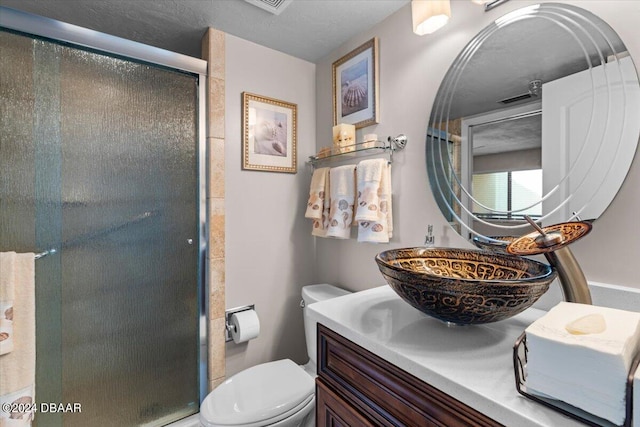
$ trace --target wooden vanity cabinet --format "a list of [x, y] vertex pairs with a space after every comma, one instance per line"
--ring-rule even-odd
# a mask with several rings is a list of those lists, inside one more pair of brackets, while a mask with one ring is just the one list
[[487, 427], [502, 426], [497, 422], [384, 360], [322, 325], [318, 323], [318, 376], [316, 380], [317, 402], [316, 408], [317, 426], [321, 427], [330, 426], [358, 427], [375, 426], [406, 426], [410, 427], [429, 426], [456, 427], [469, 426]]

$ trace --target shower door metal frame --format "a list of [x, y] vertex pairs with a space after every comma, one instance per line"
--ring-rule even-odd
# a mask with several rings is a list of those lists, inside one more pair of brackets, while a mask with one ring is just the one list
[[168, 68], [188, 73], [197, 77], [198, 87], [198, 124], [197, 148], [198, 158], [198, 177], [199, 181], [198, 198], [199, 248], [198, 254], [199, 338], [200, 351], [199, 370], [199, 389], [200, 403], [208, 393], [207, 315], [209, 306], [208, 296], [208, 284], [206, 280], [207, 225], [206, 214], [206, 166], [207, 153], [206, 140], [206, 89], [207, 61], [103, 33], [55, 20], [0, 6], [0, 27], [6, 29], [51, 40], [55, 42], [62, 42], [84, 49], [90, 49], [101, 53]]

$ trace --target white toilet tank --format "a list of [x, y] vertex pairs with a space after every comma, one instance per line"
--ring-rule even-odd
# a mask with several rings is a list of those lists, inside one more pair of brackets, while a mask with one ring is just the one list
[[302, 297], [303, 315], [305, 330], [305, 336], [308, 355], [310, 360], [307, 365], [315, 374], [316, 366], [317, 338], [317, 322], [310, 319], [307, 313], [307, 306], [313, 303], [345, 295], [352, 292], [327, 284], [318, 284], [316, 285], [310, 285], [302, 287]]

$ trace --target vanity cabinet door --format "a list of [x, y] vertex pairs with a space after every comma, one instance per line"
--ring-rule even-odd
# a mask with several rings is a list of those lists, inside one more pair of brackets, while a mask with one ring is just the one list
[[317, 401], [316, 411], [317, 427], [372, 427], [376, 426], [342, 399], [321, 381], [317, 381], [316, 393]]
[[[335, 411], [340, 402], [350, 407], [352, 412], [360, 414], [376, 426], [402, 426], [417, 427], [421, 426], [450, 427], [500, 427], [499, 423], [377, 356], [318, 323], [318, 386], [331, 391], [338, 399], [333, 399], [331, 409]], [[318, 426], [341, 425], [345, 424], [330, 424], [318, 423]], [[372, 424], [357, 424], [346, 424], [353, 427]]]

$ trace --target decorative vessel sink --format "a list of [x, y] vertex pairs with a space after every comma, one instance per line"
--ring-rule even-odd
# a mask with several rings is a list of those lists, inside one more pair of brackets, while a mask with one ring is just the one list
[[388, 250], [380, 253], [374, 257], [382, 274], [392, 289], [405, 301], [422, 312], [448, 323], [461, 325], [489, 323], [512, 317], [529, 307], [545, 293], [556, 276], [555, 270], [549, 265], [525, 258], [500, 254], [487, 251], [450, 248], [429, 248], [417, 247]]

